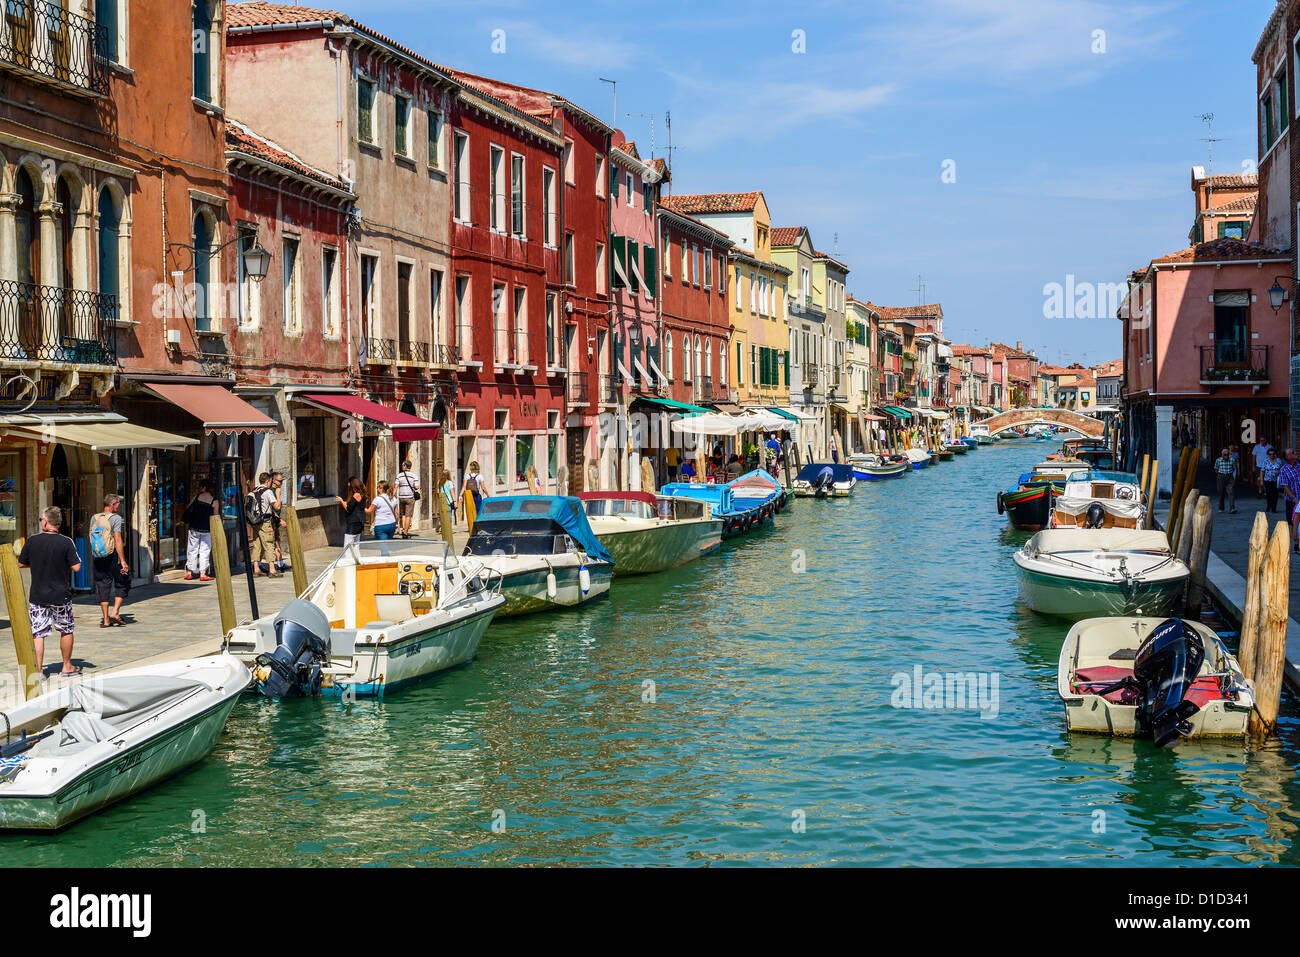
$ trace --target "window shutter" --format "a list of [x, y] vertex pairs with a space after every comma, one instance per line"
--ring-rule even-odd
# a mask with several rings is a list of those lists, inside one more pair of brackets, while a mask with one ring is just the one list
[[620, 174], [618, 168], [611, 162], [609, 163], [610, 191], [612, 196], [615, 200], [619, 197], [620, 179]]
[[658, 291], [657, 250], [652, 246], [647, 244], [644, 248], [644, 273], [643, 278], [646, 282], [648, 295], [652, 298], [656, 296]]
[[784, 385], [788, 387], [789, 383], [790, 359], [790, 354], [789, 350], [785, 350], [784, 357], [785, 358]]
[[610, 266], [611, 288], [621, 288], [625, 285], [619, 273], [626, 274], [625, 261], [625, 242], [623, 238], [611, 233], [610, 240]]
[[625, 265], [625, 272], [628, 278], [629, 290], [634, 294], [639, 293], [639, 287], [636, 267], [640, 267], [640, 250], [639, 243], [627, 238], [626, 242]]

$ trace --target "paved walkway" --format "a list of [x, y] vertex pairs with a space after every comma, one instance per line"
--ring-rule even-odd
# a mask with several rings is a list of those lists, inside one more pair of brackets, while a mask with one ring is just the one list
[[[177, 579], [134, 588], [121, 612], [127, 626], [100, 628], [100, 608], [90, 593], [73, 599], [76, 626], [73, 659], [85, 675], [142, 664], [150, 660], [171, 660], [216, 653], [221, 645], [220, 617], [215, 584]], [[0, 708], [12, 704], [22, 685], [6, 606], [0, 586]], [[254, 578], [259, 613], [265, 615], [278, 610], [293, 597], [293, 574], [287, 570], [281, 579]], [[233, 579], [237, 622], [252, 620], [247, 581], [240, 568]], [[306, 552], [306, 567], [309, 581], [340, 554], [337, 547], [327, 547]], [[49, 676], [61, 669], [56, 634], [46, 640], [45, 671]], [[51, 676], [45, 686], [48, 690], [63, 682]], [[458, 551], [464, 542], [464, 532], [457, 534]], [[23, 569], [25, 587], [29, 574]]]

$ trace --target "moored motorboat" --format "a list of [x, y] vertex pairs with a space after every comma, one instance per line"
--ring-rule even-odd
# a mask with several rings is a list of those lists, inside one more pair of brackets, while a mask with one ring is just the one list
[[927, 450], [911, 448], [905, 450], [904, 454], [910, 464], [911, 470], [919, 470], [928, 467], [931, 463], [932, 454]]
[[709, 504], [689, 499], [658, 497], [648, 492], [628, 491], [595, 491], [579, 493], [591, 529], [613, 559], [615, 576], [652, 573], [685, 564], [717, 550], [721, 546], [723, 520], [712, 515]]
[[727, 539], [748, 533], [772, 523], [773, 516], [785, 508], [790, 497], [784, 488], [766, 471], [755, 470], [727, 483], [671, 483], [661, 487], [660, 494], [665, 497], [693, 499], [710, 505], [713, 516], [723, 521], [723, 538]]
[[943, 444], [943, 450], [951, 454], [963, 455], [971, 448], [964, 442], [959, 440]]
[[484, 632], [506, 602], [499, 593], [500, 578], [478, 559], [455, 556], [445, 541], [414, 540], [368, 540], [347, 545], [295, 601], [279, 613], [231, 630], [226, 648], [253, 666], [258, 689], [270, 697], [313, 695], [360, 697], [382, 696], [473, 658]]
[[976, 450], [980, 444], [975, 437], [965, 435], [960, 438], [960, 441], [970, 450]]
[[55, 830], [159, 782], [205, 758], [212, 750], [238, 697], [250, 681], [250, 672], [238, 659], [225, 654], [149, 665], [91, 677], [57, 689], [0, 712], [0, 829]]
[[[855, 483], [855, 468], [849, 464], [811, 463], [801, 468], [791, 483], [791, 494], [802, 497], [845, 497], [852, 494]], [[850, 463], [855, 458], [850, 455]]]
[[910, 458], [903, 457], [889, 461], [875, 453], [857, 453], [849, 457], [853, 476], [860, 481], [875, 481], [903, 477], [911, 468]]
[[1013, 557], [1017, 570], [1020, 597], [1032, 609], [1044, 614], [1075, 618], [1136, 614], [1168, 615], [1181, 595], [1188, 577], [1188, 566], [1173, 555], [1164, 532], [1115, 528], [1099, 529], [1047, 529], [1036, 533]]
[[1063, 492], [1053, 501], [1053, 523], [1055, 527], [1077, 527], [1100, 528], [1118, 527], [1135, 529], [1144, 527], [1146, 511], [1136, 477], [1133, 482], [1121, 482], [1109, 479], [1089, 477], [1082, 480], [1072, 480], [1065, 483]]
[[1106, 617], [1086, 619], [1072, 626], [1063, 644], [1058, 663], [1058, 691], [1064, 706], [1068, 731], [1126, 736], [1151, 735], [1159, 746], [1170, 746], [1187, 737], [1243, 737], [1255, 699], [1235, 657], [1211, 629], [1196, 621], [1155, 617]]
[[991, 435], [987, 425], [980, 423], [974, 423], [969, 428], [969, 437], [974, 439], [979, 444], [991, 444], [995, 438]]
[[1052, 502], [1055, 496], [1064, 492], [1066, 482], [1072, 478], [1088, 475], [1088, 467], [1082, 463], [1067, 463], [1045, 462], [1036, 465], [1031, 472], [1021, 474], [1016, 485], [997, 494], [997, 506], [999, 514], [1006, 514], [1011, 526], [1019, 530], [1036, 531], [1050, 527], [1052, 519]]
[[484, 498], [464, 552], [501, 577], [500, 591], [507, 601], [497, 617], [507, 617], [584, 604], [608, 593], [613, 573], [613, 559], [591, 529], [581, 501], [572, 496], [514, 495]]
[[945, 461], [952, 461], [955, 453], [946, 445], [944, 445], [934, 453], [937, 458], [940, 462]]

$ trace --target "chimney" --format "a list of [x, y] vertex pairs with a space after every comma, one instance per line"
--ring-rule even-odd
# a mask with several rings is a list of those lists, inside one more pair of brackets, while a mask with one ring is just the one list
[[1017, 339], [1016, 346], [1017, 351], [1023, 351], [1023, 342]]

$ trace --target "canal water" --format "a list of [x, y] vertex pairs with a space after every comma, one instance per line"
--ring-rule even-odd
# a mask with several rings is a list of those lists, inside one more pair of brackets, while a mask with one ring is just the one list
[[[194, 770], [56, 835], [0, 837], [0, 861], [7, 865], [317, 865], [521, 864], [1054, 865], [1300, 864], [1299, 716], [1293, 699], [1284, 702], [1282, 742], [1252, 753], [1235, 744], [1188, 744], [1164, 753], [1147, 744], [1067, 734], [1055, 688], [1057, 655], [1067, 627], [1018, 606], [1011, 554], [1022, 540], [995, 511], [995, 494], [1049, 451], [1045, 442], [998, 443], [896, 481], [860, 485], [851, 499], [798, 502], [769, 530], [727, 547], [722, 554], [665, 575], [616, 580], [610, 598], [585, 610], [511, 620], [492, 626], [474, 663], [381, 702], [240, 701], [214, 754]], [[984, 676], [986, 696], [963, 707], [899, 707], [918, 666], [922, 675], [973, 672]]]

